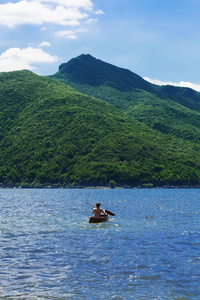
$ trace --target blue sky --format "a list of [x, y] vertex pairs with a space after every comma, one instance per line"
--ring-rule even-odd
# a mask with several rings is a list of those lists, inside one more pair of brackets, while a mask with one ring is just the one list
[[200, 91], [200, 73], [199, 69], [200, 61], [200, 0], [194, 0], [62, 0], [1, 0], [0, 9], [0, 72], [24, 69], [28, 69], [41, 75], [51, 75], [57, 71], [60, 64], [83, 53], [88, 54], [107, 62], [128, 69], [149, 80], [158, 84], [172, 84], [191, 87]]

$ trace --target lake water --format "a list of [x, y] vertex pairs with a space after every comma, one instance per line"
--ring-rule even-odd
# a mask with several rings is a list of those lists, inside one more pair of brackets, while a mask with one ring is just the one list
[[[0, 299], [113, 299], [117, 300], [126, 299], [200, 299], [200, 189], [195, 189], [0, 189]], [[99, 224], [88, 224], [92, 209], [86, 202], [94, 204], [98, 201], [102, 203], [102, 207], [115, 213], [116, 217], [111, 217], [107, 223]]]

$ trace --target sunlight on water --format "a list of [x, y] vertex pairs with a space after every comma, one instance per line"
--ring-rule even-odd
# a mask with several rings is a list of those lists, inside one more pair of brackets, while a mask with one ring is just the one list
[[[198, 299], [200, 292], [199, 284], [200, 276], [200, 189], [183, 189], [179, 190], [155, 189], [150, 190], [140, 189], [127, 190], [113, 189], [90, 189], [72, 190], [58, 189], [54, 190], [20, 189], [0, 189], [0, 248], [1, 252], [0, 291], [0, 299], [126, 299]], [[92, 203], [101, 202], [103, 207], [116, 213], [115, 217], [110, 217], [108, 222], [100, 224], [88, 224], [92, 209], [86, 202]]]

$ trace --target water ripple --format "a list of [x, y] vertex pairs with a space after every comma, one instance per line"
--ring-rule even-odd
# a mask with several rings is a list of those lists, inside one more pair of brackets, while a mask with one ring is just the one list
[[[139, 300], [154, 299], [198, 299], [200, 292], [199, 284], [200, 276], [200, 257], [199, 253], [200, 239], [200, 222], [198, 216], [200, 212], [200, 190], [194, 190], [100, 190], [33, 190], [1, 190], [0, 250], [1, 254], [0, 261], [0, 299], [7, 299], [102, 299], [135, 299]], [[89, 224], [88, 219], [92, 211], [85, 203], [99, 200], [110, 210], [116, 212], [116, 216], [103, 224]]]

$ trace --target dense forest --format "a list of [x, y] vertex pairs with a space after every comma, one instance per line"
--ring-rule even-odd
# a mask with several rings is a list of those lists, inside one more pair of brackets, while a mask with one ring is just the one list
[[89, 55], [82, 55], [71, 60], [67, 63], [61, 65], [58, 72], [50, 77], [66, 83], [83, 93], [103, 100], [111, 104], [122, 112], [147, 125], [164, 133], [188, 140], [193, 140], [198, 143], [200, 142], [200, 93], [188, 88], [184, 88], [172, 86], [160, 86], [149, 83], [139, 76], [131, 71], [114, 66], [104, 62]]
[[200, 94], [190, 89], [175, 88], [174, 93], [169, 87], [161, 87], [150, 84], [139, 76], [127, 70], [121, 69], [97, 60], [89, 55], [82, 55], [68, 63], [60, 66], [58, 73], [50, 77], [40, 76], [28, 71], [21, 71], [0, 73], [0, 178], [1, 186], [39, 187], [48, 185], [64, 187], [69, 186], [157, 186], [171, 185], [182, 186], [196, 186], [200, 185], [199, 128]]

